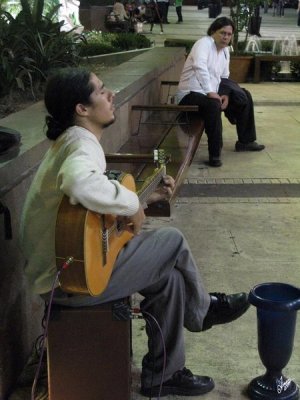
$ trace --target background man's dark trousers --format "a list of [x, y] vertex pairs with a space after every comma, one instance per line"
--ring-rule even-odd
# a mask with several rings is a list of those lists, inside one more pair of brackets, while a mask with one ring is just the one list
[[[223, 87], [221, 84], [219, 94], [227, 94], [229, 97], [229, 105], [225, 111], [225, 115], [231, 123], [236, 125], [238, 141], [242, 143], [250, 143], [256, 140], [256, 133], [252, 95], [245, 89], [241, 89], [238, 93]], [[219, 100], [210, 98], [203, 94], [196, 92], [191, 92], [181, 100], [180, 104], [185, 105], [199, 105], [199, 115], [204, 121], [205, 129], [208, 139], [208, 146], [209, 156], [219, 158], [221, 154], [221, 150], [223, 145], [222, 134], [222, 121], [221, 117], [222, 113], [221, 106]]]

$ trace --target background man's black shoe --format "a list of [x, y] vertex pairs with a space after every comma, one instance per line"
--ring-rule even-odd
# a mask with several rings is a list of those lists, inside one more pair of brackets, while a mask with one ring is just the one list
[[264, 145], [261, 145], [254, 141], [252, 142], [246, 143], [242, 143], [238, 141], [237, 141], [235, 145], [235, 149], [237, 152], [250, 151], [260, 151], [266, 148], [265, 147]]
[[161, 397], [169, 395], [190, 396], [195, 396], [207, 393], [214, 388], [214, 383], [213, 379], [207, 376], [194, 375], [188, 368], [184, 368], [178, 371], [173, 374], [172, 378], [167, 381], [163, 383], [162, 388], [160, 393], [160, 385], [150, 388], [146, 388], [142, 386], [141, 390], [141, 394], [147, 397], [153, 396], [157, 397], [159, 395], [159, 391]]
[[214, 157], [210, 157], [208, 162], [205, 163], [208, 165], [214, 167], [220, 167], [222, 166], [222, 162], [221, 162], [220, 158]]
[[248, 295], [242, 292], [242, 293], [227, 295], [223, 293], [210, 293], [211, 299], [211, 303], [209, 309], [205, 318], [203, 322], [203, 331], [209, 329], [214, 325], [228, 323], [233, 321], [238, 318], [246, 312], [250, 305], [248, 301]]

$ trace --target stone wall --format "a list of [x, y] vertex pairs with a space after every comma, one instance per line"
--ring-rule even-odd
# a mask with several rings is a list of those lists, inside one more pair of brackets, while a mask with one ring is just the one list
[[[1, 265], [0, 280], [0, 400], [6, 399], [31, 352], [34, 341], [42, 333], [41, 320], [43, 313], [43, 304], [39, 297], [31, 294], [28, 289], [23, 271], [25, 263], [19, 243], [19, 228], [21, 211], [27, 191], [38, 166], [49, 145], [43, 132], [45, 113], [43, 103], [40, 102], [24, 110], [0, 120], [0, 125], [17, 130], [22, 136], [21, 146], [11, 154], [0, 156], [0, 202], [10, 210], [13, 236], [11, 240], [5, 238], [4, 216], [0, 213], [0, 245], [1, 249], [0, 258]], [[131, 112], [131, 105], [136, 104], [152, 104], [160, 100], [160, 80], [178, 80], [185, 59], [184, 48], [161, 48], [152, 49], [118, 66], [98, 74], [108, 88], [113, 89], [116, 93], [116, 122], [105, 131], [102, 142], [105, 152], [116, 152], [128, 138], [130, 134], [136, 130], [138, 117]], [[90, 69], [97, 72], [97, 64], [93, 64]]]

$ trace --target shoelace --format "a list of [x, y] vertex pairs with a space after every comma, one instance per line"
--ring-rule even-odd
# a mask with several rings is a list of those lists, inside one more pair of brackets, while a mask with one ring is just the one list
[[228, 307], [228, 301], [227, 297], [225, 293], [221, 293], [215, 292], [209, 294], [217, 299], [217, 302], [213, 301], [211, 304], [211, 309], [215, 308], [216, 307]]
[[178, 371], [174, 373], [172, 378], [175, 379], [179, 379], [181, 380], [185, 378], [191, 378], [193, 377], [193, 373], [188, 369], [185, 366], [183, 369]]

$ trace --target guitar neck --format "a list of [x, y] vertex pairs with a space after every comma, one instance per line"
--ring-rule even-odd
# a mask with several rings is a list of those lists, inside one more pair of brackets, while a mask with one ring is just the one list
[[137, 193], [138, 196], [142, 204], [146, 203], [146, 202], [152, 193], [154, 192], [161, 181], [163, 177], [166, 173], [166, 169], [165, 165], [161, 165], [161, 166], [155, 169], [153, 174], [145, 180], [145, 182], [142, 187]]

